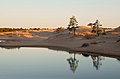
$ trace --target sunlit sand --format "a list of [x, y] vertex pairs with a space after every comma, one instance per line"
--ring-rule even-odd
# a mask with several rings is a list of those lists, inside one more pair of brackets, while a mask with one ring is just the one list
[[118, 56], [120, 56], [120, 27], [117, 28], [106, 32], [106, 35], [102, 35], [98, 36], [95, 34], [90, 32], [91, 30], [91, 28], [84, 26], [82, 26], [76, 30], [76, 36], [75, 36], [66, 29], [62, 29], [62, 31], [56, 32], [56, 29], [38, 30], [26, 30], [22, 31], [6, 32], [1, 32], [0, 35], [0, 46], [3, 47], [53, 47], [64, 48], [68, 50], [69, 51], [79, 51], [84, 52], [95, 53], [103, 55]]

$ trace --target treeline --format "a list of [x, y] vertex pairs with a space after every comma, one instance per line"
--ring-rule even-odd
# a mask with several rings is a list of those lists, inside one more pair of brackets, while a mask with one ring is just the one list
[[6, 32], [17, 31], [21, 30], [25, 30], [27, 29], [19, 28], [0, 28], [0, 32]]
[[39, 30], [37, 31], [42, 30], [50, 30], [47, 28], [0, 28], [0, 32], [9, 32], [16, 31], [20, 31], [33, 30]]

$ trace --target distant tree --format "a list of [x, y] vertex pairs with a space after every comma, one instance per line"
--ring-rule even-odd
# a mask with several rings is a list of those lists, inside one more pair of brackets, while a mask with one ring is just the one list
[[60, 27], [56, 29], [55, 32], [59, 33], [64, 31], [64, 28], [62, 27]]
[[90, 23], [86, 26], [91, 26], [92, 31], [91, 31], [93, 34], [94, 30], [93, 25], [95, 24], [91, 23]]
[[94, 25], [96, 29], [96, 33], [99, 37], [99, 30], [100, 32], [99, 27], [102, 26], [99, 21], [98, 18], [95, 23], [94, 24]]
[[88, 26], [91, 26], [92, 29], [93, 24], [94, 23], [89, 23]]
[[22, 28], [18, 29], [21, 30], [25, 30]]
[[92, 30], [92, 33], [96, 33], [99, 37], [100, 28], [99, 30], [99, 27], [102, 26], [99, 21], [98, 18], [95, 23], [89, 23], [88, 26], [91, 26]]
[[69, 31], [73, 31], [74, 35], [75, 35], [76, 28], [78, 28], [78, 23], [74, 15], [71, 19], [70, 17], [70, 21], [67, 29], [69, 29]]

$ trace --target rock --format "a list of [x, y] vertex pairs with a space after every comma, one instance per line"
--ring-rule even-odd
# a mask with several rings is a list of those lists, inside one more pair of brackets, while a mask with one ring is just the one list
[[120, 38], [119, 40], [116, 41], [119, 42], [120, 42]]
[[80, 47], [88, 47], [89, 45], [89, 43], [85, 43]]

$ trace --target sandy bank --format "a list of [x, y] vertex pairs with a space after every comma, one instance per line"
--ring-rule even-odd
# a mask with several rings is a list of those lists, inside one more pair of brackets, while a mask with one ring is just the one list
[[77, 36], [74, 36], [70, 34], [65, 32], [65, 33], [48, 32], [31, 32], [27, 33], [18, 35], [20, 34], [15, 35], [17, 34], [12, 34], [8, 35], [10, 34], [4, 35], [4, 34], [0, 36], [0, 40], [5, 40], [1, 42], [0, 41], [0, 46], [3, 47], [7, 47], [5, 48], [10, 47], [45, 47], [54, 49], [55, 48], [59, 48], [60, 50], [64, 50], [70, 52], [70, 51], [75, 52], [85, 52], [97, 54], [109, 56], [115, 56], [120, 57], [120, 42], [118, 41], [120, 38], [120, 32], [115, 32], [107, 33], [107, 35], [100, 35], [99, 37], [93, 34], [94, 35], [88, 34], [90, 35], [86, 35], [82, 34]]

